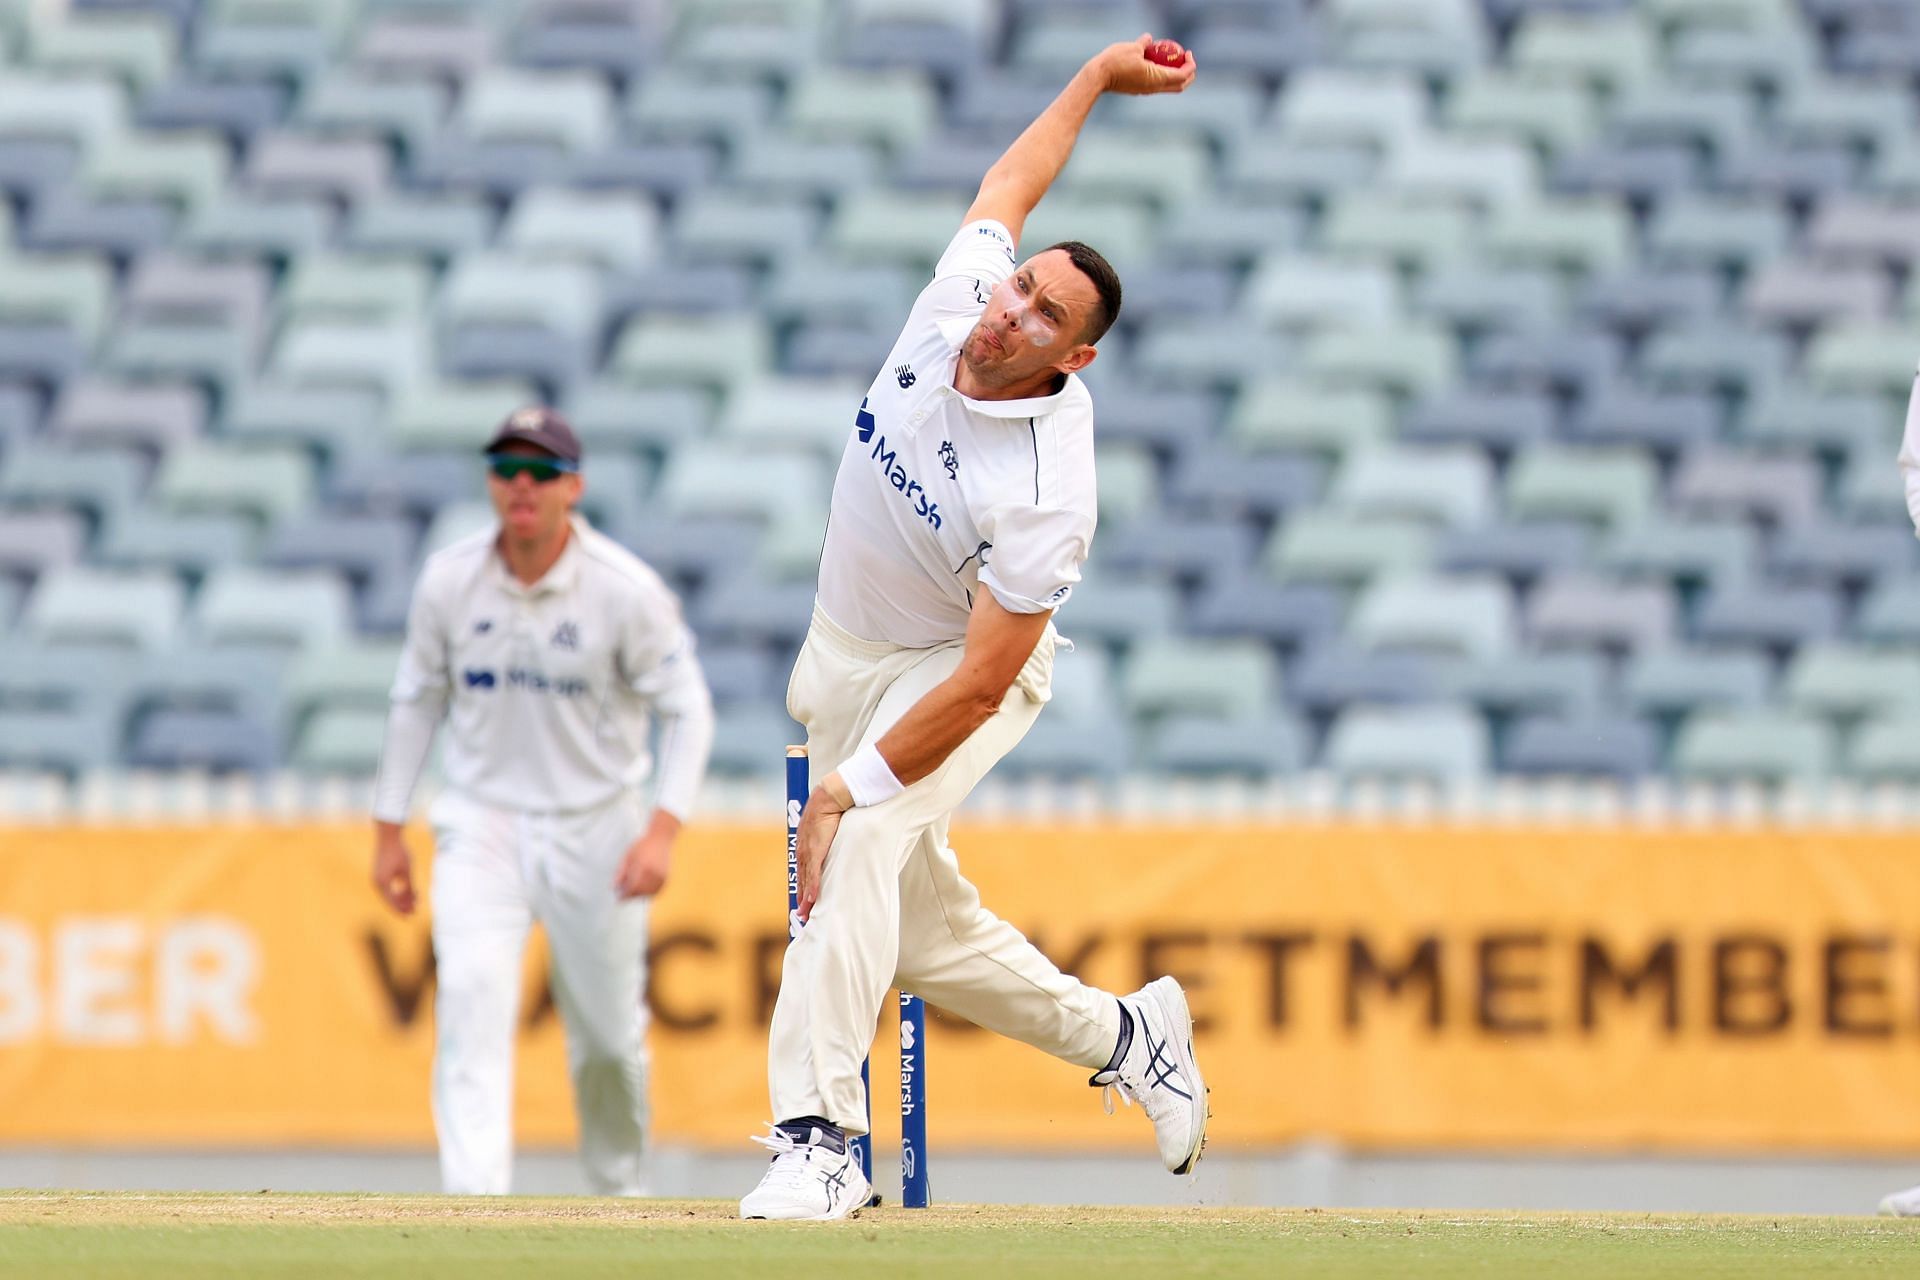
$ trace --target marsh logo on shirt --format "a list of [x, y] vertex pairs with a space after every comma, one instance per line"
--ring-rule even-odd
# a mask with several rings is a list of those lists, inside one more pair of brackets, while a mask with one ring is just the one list
[[915, 514], [926, 521], [931, 529], [940, 530], [943, 522], [936, 503], [929, 500], [925, 487], [918, 481], [912, 478], [899, 463], [896, 450], [889, 448], [884, 434], [876, 438], [870, 455], [879, 465], [885, 478], [913, 507]]
[[868, 407], [870, 398], [864, 397], [856, 416], [857, 439], [862, 443], [867, 443], [872, 439], [876, 426], [876, 421], [875, 417]]
[[490, 690], [497, 687], [497, 677], [493, 671], [484, 669], [464, 669], [463, 674], [463, 682], [466, 688]]

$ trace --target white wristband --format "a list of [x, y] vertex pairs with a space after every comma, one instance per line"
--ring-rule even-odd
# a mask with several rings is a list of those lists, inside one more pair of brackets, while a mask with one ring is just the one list
[[837, 771], [846, 785], [854, 806], [876, 805], [890, 799], [904, 791], [905, 787], [894, 774], [873, 743], [861, 748], [851, 757], [840, 765]]

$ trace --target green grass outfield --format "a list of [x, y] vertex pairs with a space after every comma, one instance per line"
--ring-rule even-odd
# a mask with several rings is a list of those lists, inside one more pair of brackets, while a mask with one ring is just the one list
[[1161, 1277], [1487, 1278], [1920, 1276], [1920, 1222], [1851, 1218], [1217, 1209], [1146, 1209], [950, 1206], [914, 1213], [885, 1207], [836, 1224], [741, 1223], [726, 1202], [335, 1195], [0, 1192], [0, 1277], [398, 1277], [419, 1278], [704, 1276], [779, 1277], [964, 1277], [969, 1280], [1137, 1275]]

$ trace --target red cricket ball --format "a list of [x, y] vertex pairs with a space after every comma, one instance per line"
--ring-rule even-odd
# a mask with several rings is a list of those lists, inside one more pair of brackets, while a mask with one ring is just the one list
[[1187, 54], [1183, 47], [1173, 40], [1161, 39], [1148, 46], [1145, 53], [1148, 60], [1167, 67], [1179, 67], [1185, 64]]

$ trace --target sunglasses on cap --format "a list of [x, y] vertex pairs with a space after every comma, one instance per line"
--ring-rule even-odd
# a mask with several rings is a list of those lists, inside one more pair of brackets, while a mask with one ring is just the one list
[[526, 474], [536, 483], [545, 484], [557, 480], [561, 475], [577, 473], [580, 469], [577, 463], [558, 458], [505, 454], [489, 454], [486, 459], [491, 476], [510, 483], [519, 475]]

